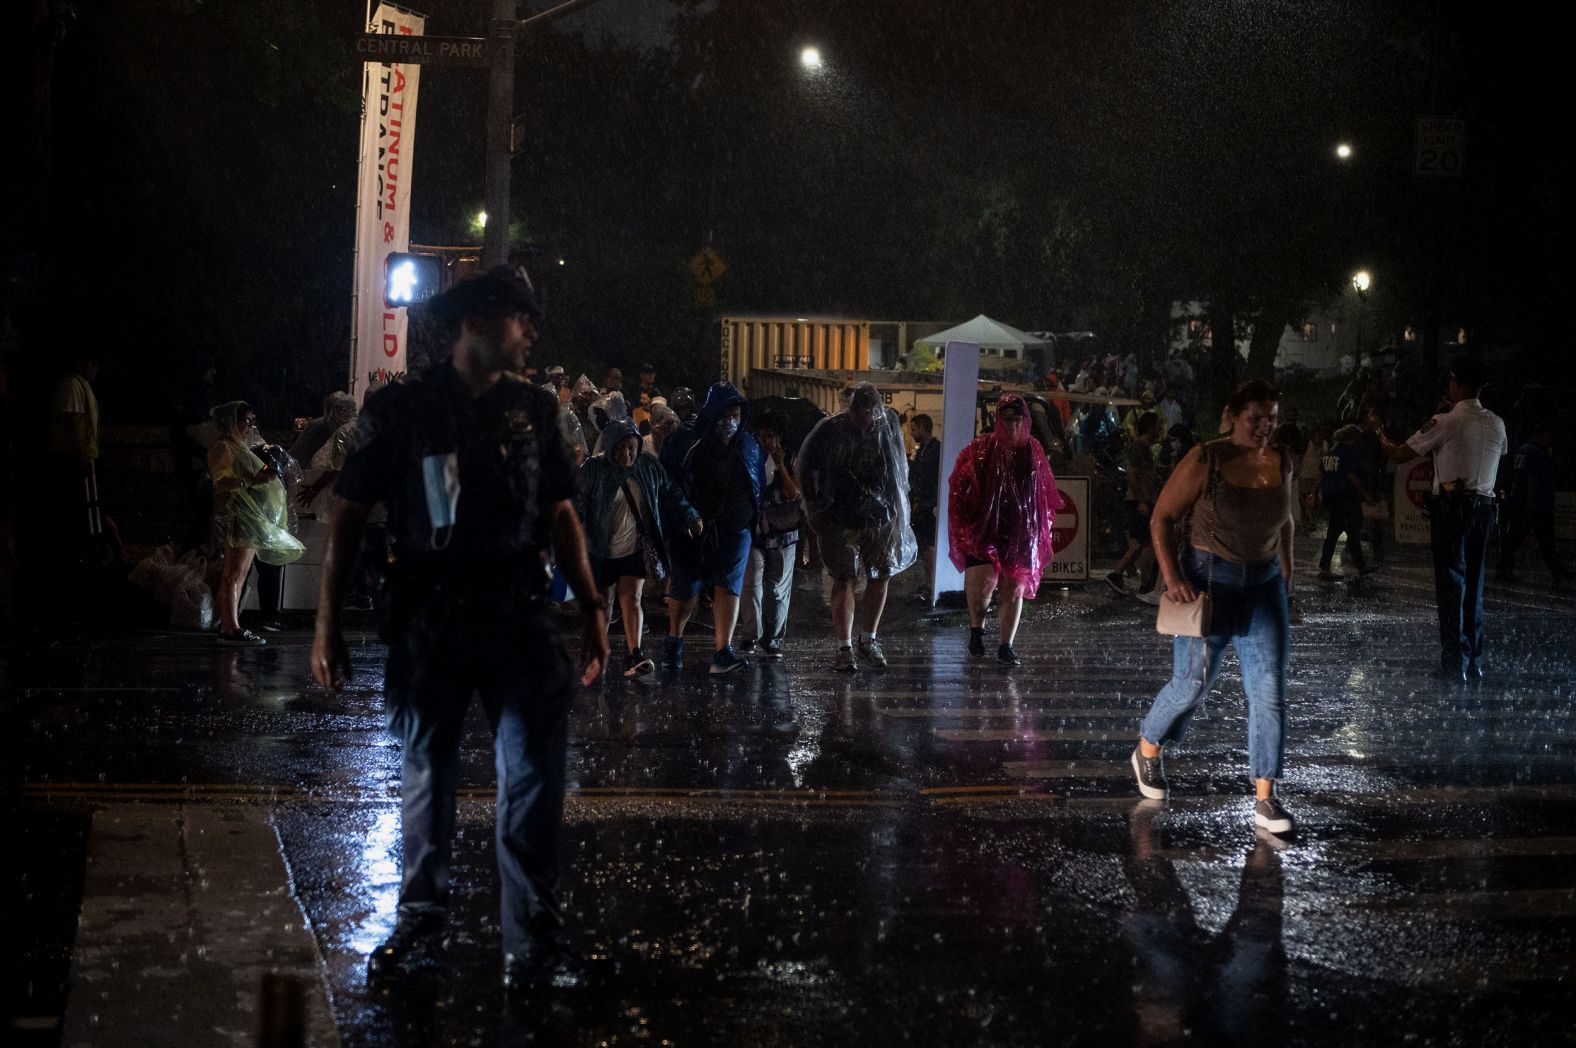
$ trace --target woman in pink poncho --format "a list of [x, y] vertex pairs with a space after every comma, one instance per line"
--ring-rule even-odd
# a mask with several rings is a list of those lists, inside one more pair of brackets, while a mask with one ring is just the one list
[[1040, 444], [1032, 438], [1027, 403], [1016, 394], [1003, 394], [996, 403], [995, 430], [977, 437], [960, 452], [949, 480], [948, 524], [951, 562], [965, 573], [965, 590], [970, 621], [969, 654], [984, 657], [983, 624], [986, 610], [999, 582], [1004, 584], [999, 606], [999, 661], [1012, 667], [1021, 663], [1013, 647], [1025, 597], [1033, 597], [1053, 553], [1052, 530], [1054, 511], [1062, 505], [1052, 471]]

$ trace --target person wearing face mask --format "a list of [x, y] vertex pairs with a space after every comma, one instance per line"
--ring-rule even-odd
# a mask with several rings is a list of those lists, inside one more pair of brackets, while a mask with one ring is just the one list
[[[880, 392], [868, 381], [853, 386], [844, 410], [819, 421], [800, 447], [798, 475], [807, 517], [832, 584], [831, 605], [835, 652], [832, 669], [844, 672], [857, 672], [860, 658], [873, 670], [884, 671], [888, 665], [877, 635], [891, 577], [908, 568], [918, 557], [918, 543], [910, 523], [908, 466], [898, 414], [883, 405]], [[853, 638], [857, 582], [862, 575], [866, 580], [857, 650]]]
[[752, 434], [742, 426], [748, 402], [730, 382], [718, 382], [709, 389], [702, 410], [663, 446], [663, 462], [676, 462], [672, 471], [705, 524], [701, 542], [677, 545], [669, 591], [669, 631], [663, 652], [671, 675], [683, 668], [682, 636], [705, 585], [713, 587], [714, 652], [709, 671], [716, 675], [738, 672], [747, 665], [731, 647], [751, 548], [751, 535], [757, 521], [765, 482], [764, 453]]
[[[1236, 647], [1248, 706], [1248, 757], [1255, 788], [1254, 825], [1277, 836], [1292, 833], [1296, 823], [1274, 792], [1284, 763], [1284, 700], [1289, 652], [1288, 598], [1292, 589], [1295, 486], [1290, 452], [1269, 443], [1278, 418], [1279, 391], [1260, 379], [1240, 385], [1227, 400], [1221, 423], [1225, 437], [1199, 445], [1187, 453], [1162, 489], [1151, 516], [1151, 537], [1166, 586], [1164, 599], [1188, 605], [1207, 593], [1212, 600], [1204, 637], [1173, 637], [1173, 676], [1154, 699], [1129, 760], [1142, 795], [1155, 800], [1169, 795], [1162, 762], [1162, 747], [1178, 742], [1216, 680], [1228, 645]], [[1190, 513], [1189, 546], [1179, 559], [1175, 535], [1178, 523]]]
[[[428, 308], [447, 336], [448, 354], [421, 372], [392, 383], [368, 399], [358, 419], [356, 438], [335, 485], [334, 521], [325, 550], [311, 669], [326, 690], [342, 688], [351, 671], [339, 615], [370, 514], [378, 504], [388, 509], [387, 592], [379, 635], [390, 645], [382, 680], [387, 727], [400, 743], [402, 867], [397, 924], [367, 960], [368, 985], [375, 988], [442, 967], [447, 944], [456, 799], [466, 718], [473, 698], [479, 700], [492, 732], [498, 783], [495, 810], [503, 985], [508, 992], [547, 993], [580, 985], [584, 972], [568, 941], [558, 896], [568, 725], [576, 680], [588, 687], [599, 679], [608, 654], [607, 623], [574, 504], [576, 474], [556, 421], [558, 406], [551, 392], [521, 380], [543, 314], [528, 284], [514, 271], [499, 266], [435, 296]], [[550, 606], [549, 552], [577, 596], [581, 611], [582, 669], [572, 663]]]
[[640, 452], [640, 437], [631, 422], [614, 420], [601, 435], [608, 452], [588, 460], [581, 466], [576, 505], [585, 531], [589, 559], [598, 587], [611, 598], [616, 590], [627, 644], [626, 679], [643, 680], [656, 672], [655, 664], [642, 652], [643, 614], [641, 598], [652, 555], [666, 562], [663, 522], [681, 520], [691, 535], [702, 534], [701, 518], [655, 458]]
[[992, 596], [1000, 583], [998, 661], [1011, 667], [1021, 664], [1013, 646], [1025, 599], [1034, 596], [1053, 551], [1052, 532], [1055, 510], [1062, 505], [1052, 470], [1039, 443], [1031, 438], [1026, 402], [1015, 394], [1002, 394], [996, 405], [994, 430], [976, 438], [959, 453], [949, 480], [949, 555], [953, 563], [964, 575], [970, 626], [968, 650], [975, 658], [984, 657], [983, 621]]
[[275, 566], [293, 562], [303, 555], [305, 546], [288, 531], [288, 498], [280, 470], [260, 457], [252, 448], [262, 442], [256, 436], [256, 414], [245, 402], [234, 401], [212, 408], [211, 415], [220, 437], [208, 451], [208, 468], [213, 481], [215, 534], [223, 552], [223, 564], [216, 602], [220, 617], [219, 644], [223, 646], [263, 646], [265, 639], [241, 627], [238, 619], [240, 595], [254, 558]]

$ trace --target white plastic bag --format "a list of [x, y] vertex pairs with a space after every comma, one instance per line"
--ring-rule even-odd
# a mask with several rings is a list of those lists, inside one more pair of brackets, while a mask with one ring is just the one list
[[213, 597], [207, 585], [200, 581], [200, 577], [188, 574], [184, 583], [174, 592], [171, 604], [170, 625], [207, 631], [215, 627], [216, 621]]

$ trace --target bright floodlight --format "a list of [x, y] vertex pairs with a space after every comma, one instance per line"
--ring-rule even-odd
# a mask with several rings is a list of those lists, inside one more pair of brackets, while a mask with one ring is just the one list
[[387, 299], [394, 302], [409, 303], [413, 301], [416, 286], [419, 281], [416, 267], [410, 260], [399, 262], [389, 273]]
[[812, 71], [820, 70], [823, 65], [822, 58], [818, 49], [814, 47], [806, 47], [802, 49], [800, 57], [801, 65], [804, 69]]
[[1352, 276], [1352, 286], [1360, 293], [1365, 292], [1369, 289], [1371, 282], [1371, 276], [1367, 270], [1360, 270]]
[[1350, 159], [1353, 154], [1353, 150], [1350, 144], [1344, 142], [1337, 145], [1335, 150], [1335, 154], [1339, 159], [1344, 160]]

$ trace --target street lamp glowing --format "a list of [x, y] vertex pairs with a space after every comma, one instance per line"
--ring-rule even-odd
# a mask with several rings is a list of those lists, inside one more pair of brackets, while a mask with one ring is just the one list
[[1349, 160], [1353, 155], [1353, 149], [1351, 145], [1343, 142], [1337, 145], [1335, 149], [1335, 154], [1338, 159], [1343, 160]]
[[823, 66], [823, 60], [817, 47], [807, 46], [801, 50], [800, 59], [802, 68], [808, 71], [819, 71]]
[[481, 227], [485, 227], [488, 219], [488, 214], [484, 211], [480, 211], [476, 217], [476, 224]]
[[1371, 276], [1367, 270], [1360, 270], [1353, 275], [1351, 282], [1354, 288], [1359, 294], [1364, 293], [1368, 290], [1371, 284]]

